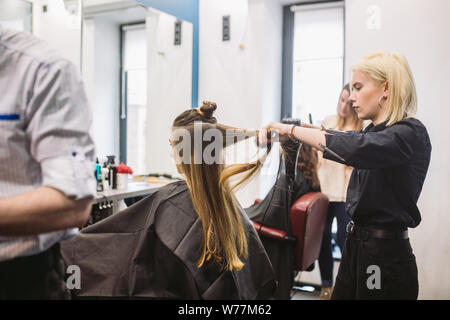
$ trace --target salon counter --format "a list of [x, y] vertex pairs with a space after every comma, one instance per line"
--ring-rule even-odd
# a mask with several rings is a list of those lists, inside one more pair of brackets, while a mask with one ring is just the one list
[[98, 192], [93, 202], [93, 205], [97, 204], [108, 203], [112, 204], [113, 214], [125, 208], [124, 205], [123, 200], [129, 198], [148, 195], [154, 190], [159, 188], [169, 183], [176, 181], [177, 180], [160, 180], [157, 182], [145, 182], [141, 181], [137, 182], [133, 181], [130, 181], [126, 189], [115, 189], [107, 190], [102, 192]]

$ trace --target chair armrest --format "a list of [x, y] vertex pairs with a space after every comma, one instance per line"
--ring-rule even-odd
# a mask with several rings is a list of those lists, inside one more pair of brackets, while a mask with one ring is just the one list
[[296, 241], [296, 239], [288, 236], [286, 232], [281, 230], [269, 227], [262, 225], [258, 222], [252, 221], [255, 228], [258, 233], [259, 234], [266, 237], [278, 240], [289, 241]]

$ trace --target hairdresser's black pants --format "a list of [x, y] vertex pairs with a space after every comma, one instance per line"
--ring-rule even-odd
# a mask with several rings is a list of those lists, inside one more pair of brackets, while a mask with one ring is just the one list
[[64, 277], [65, 273], [64, 266], [60, 253], [59, 243], [47, 250], [37, 255], [16, 258], [11, 260], [0, 262], [0, 299], [16, 300], [17, 299], [23, 300], [40, 299], [70, 299], [70, 294], [65, 284]]
[[394, 239], [368, 237], [367, 233], [348, 233], [335, 285], [331, 299], [417, 299], [418, 293], [418, 275], [415, 257], [408, 238], [404, 239], [400, 238]]
[[350, 216], [346, 213], [345, 204], [344, 202], [330, 202], [329, 205], [325, 226], [322, 239], [322, 244], [320, 254], [318, 259], [322, 283], [322, 287], [329, 287], [333, 286], [333, 275], [334, 259], [332, 253], [332, 224], [335, 217], [337, 221], [337, 244], [342, 253], [347, 235], [346, 227], [350, 220]]

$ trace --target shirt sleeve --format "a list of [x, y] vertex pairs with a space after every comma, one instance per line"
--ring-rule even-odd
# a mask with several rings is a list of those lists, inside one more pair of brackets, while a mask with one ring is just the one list
[[73, 64], [64, 60], [48, 64], [42, 64], [37, 71], [34, 87], [26, 111], [26, 133], [30, 143], [30, 155], [41, 165], [42, 185], [58, 189], [68, 197], [79, 199], [94, 196], [96, 191], [94, 174], [95, 166], [94, 162], [95, 148], [89, 132], [92, 121], [91, 113], [79, 72]]
[[323, 153], [324, 158], [336, 161], [356, 168], [365, 169], [391, 167], [408, 163], [413, 155], [415, 142], [417, 139], [416, 131], [412, 124], [406, 121], [401, 121], [381, 131], [371, 132], [356, 131], [339, 134], [328, 134], [325, 136], [327, 148], [341, 157], [346, 161], [344, 162], [338, 160], [333, 154], [326, 150]]

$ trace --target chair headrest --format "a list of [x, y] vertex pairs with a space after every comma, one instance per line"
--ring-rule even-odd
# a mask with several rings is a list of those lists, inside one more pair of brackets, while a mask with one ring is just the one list
[[298, 209], [300, 210], [307, 211], [312, 204], [317, 201], [326, 201], [328, 204], [328, 197], [324, 194], [320, 192], [308, 192], [295, 201], [291, 208], [291, 210]]

